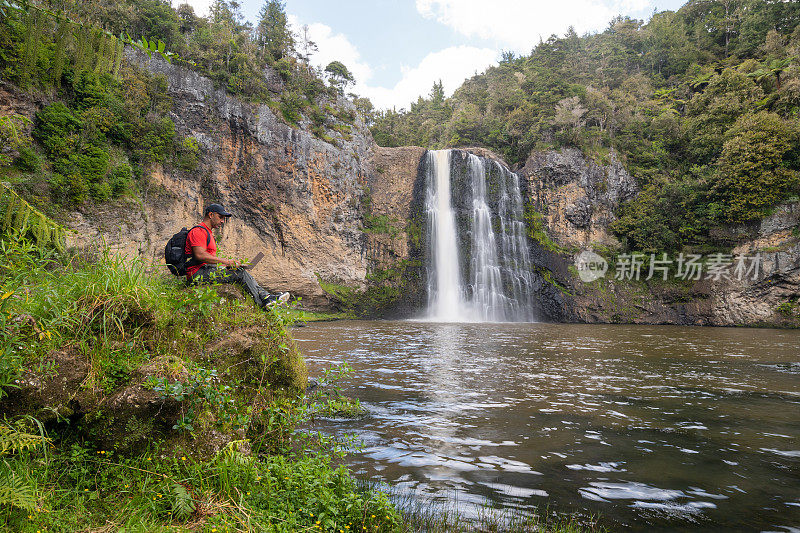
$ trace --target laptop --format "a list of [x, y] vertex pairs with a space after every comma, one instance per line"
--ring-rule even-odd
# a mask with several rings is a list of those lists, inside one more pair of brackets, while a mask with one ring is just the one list
[[264, 257], [264, 253], [263, 252], [259, 252], [248, 264], [243, 266], [244, 270], [249, 270], [256, 266], [263, 258]]

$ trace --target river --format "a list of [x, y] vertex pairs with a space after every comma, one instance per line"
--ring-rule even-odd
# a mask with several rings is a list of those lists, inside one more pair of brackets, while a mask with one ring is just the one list
[[518, 324], [449, 324], [407, 321], [343, 321], [313, 324], [293, 331], [313, 377], [332, 365], [347, 363], [354, 369], [342, 382], [342, 393], [359, 398], [370, 414], [359, 420], [323, 420], [318, 424], [325, 433], [355, 435], [364, 445], [347, 460], [357, 477], [391, 485], [397, 491], [430, 505], [455, 506], [468, 517], [486, 506], [527, 511], [537, 508], [600, 515], [600, 523], [614, 530], [800, 531], [800, 331], [756, 329], [610, 325]]

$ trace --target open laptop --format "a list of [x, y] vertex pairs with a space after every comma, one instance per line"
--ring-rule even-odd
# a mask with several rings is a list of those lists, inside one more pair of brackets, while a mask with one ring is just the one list
[[263, 258], [264, 257], [264, 253], [263, 252], [259, 252], [248, 264], [243, 266], [244, 269], [249, 270], [256, 266]]

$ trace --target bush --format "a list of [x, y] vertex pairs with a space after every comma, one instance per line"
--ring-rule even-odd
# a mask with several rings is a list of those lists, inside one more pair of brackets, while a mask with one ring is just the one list
[[286, 91], [281, 97], [280, 107], [282, 115], [287, 122], [297, 126], [302, 117], [300, 111], [304, 106], [304, 101], [302, 96], [292, 91]]
[[112, 197], [116, 198], [126, 193], [130, 188], [133, 175], [133, 171], [130, 165], [125, 163], [114, 168], [109, 175], [108, 181], [111, 187]]
[[154, 123], [146, 124], [142, 133], [141, 139], [134, 149], [134, 151], [140, 162], [145, 164], [164, 161], [168, 153], [172, 148], [175, 135], [175, 126], [173, 121], [169, 117], [164, 117], [159, 121]]
[[192, 137], [187, 137], [182, 140], [178, 146], [176, 163], [182, 170], [191, 171], [197, 168], [199, 161], [200, 148], [196, 139]]
[[99, 201], [106, 201], [112, 198], [112, 188], [110, 184], [106, 182], [100, 182], [98, 183], [92, 183], [90, 186], [90, 194], [93, 199]]
[[725, 222], [747, 222], [764, 216], [767, 209], [779, 203], [798, 190], [800, 183], [800, 173], [791, 158], [800, 147], [797, 129], [773, 113], [761, 112], [741, 117], [727, 135], [719, 162], [713, 190], [724, 206], [722, 215]]
[[32, 172], [38, 172], [41, 168], [41, 161], [35, 150], [29, 146], [21, 146], [18, 150], [18, 155], [14, 162], [15, 165], [21, 170]]
[[36, 126], [33, 133], [34, 137], [42, 144], [48, 156], [55, 158], [67, 156], [74, 152], [79, 140], [77, 134], [82, 126], [81, 122], [64, 103], [59, 101], [47, 106], [36, 114]]

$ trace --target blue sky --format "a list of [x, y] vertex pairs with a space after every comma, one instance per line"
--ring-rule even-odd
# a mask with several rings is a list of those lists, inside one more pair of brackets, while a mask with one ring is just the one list
[[[604, 30], [613, 16], [621, 14], [647, 20], [653, 12], [678, 9], [687, 0], [353, 0], [286, 0], [286, 11], [295, 29], [308, 25], [311, 38], [319, 48], [311, 62], [323, 67], [333, 60], [339, 60], [353, 72], [357, 84], [350, 89], [357, 94], [369, 97], [378, 108], [405, 108], [420, 95], [427, 95], [435, 81], [442, 79], [446, 94], [451, 94], [466, 78], [498, 62], [502, 49], [526, 55], [541, 39], [553, 34], [563, 35], [571, 24], [580, 34]], [[244, 17], [255, 23], [264, 0], [241, 0]], [[188, 0], [199, 14], [206, 14], [210, 0]], [[182, 0], [172, 0], [176, 6]]]

